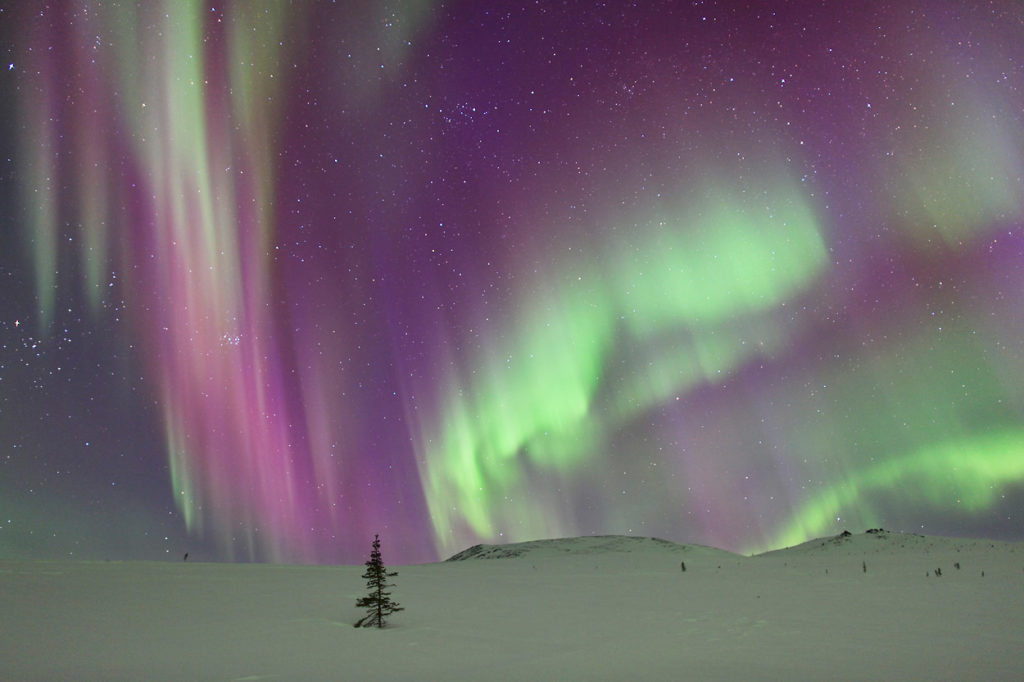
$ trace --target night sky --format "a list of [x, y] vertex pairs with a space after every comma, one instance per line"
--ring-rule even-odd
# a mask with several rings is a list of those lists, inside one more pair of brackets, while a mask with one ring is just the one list
[[473, 544], [588, 534], [630, 533], [753, 553], [836, 532], [874, 527], [931, 534], [1024, 539], [1024, 5], [1018, 2], [447, 2], [79, 2], [0, 5], [0, 558], [176, 559], [359, 563], [379, 532], [388, 563], [436, 560]]

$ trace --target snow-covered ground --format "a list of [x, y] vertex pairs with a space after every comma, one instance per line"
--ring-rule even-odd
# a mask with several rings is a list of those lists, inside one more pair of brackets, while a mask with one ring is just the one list
[[393, 597], [405, 607], [384, 630], [354, 629], [356, 599], [364, 594], [363, 566], [307, 566], [126, 562], [0, 562], [0, 680], [463, 680], [792, 679], [992, 680], [1024, 679], [1024, 545], [873, 532], [816, 541], [755, 557], [742, 557], [711, 548], [639, 538], [592, 537], [475, 548], [465, 560], [398, 568]]

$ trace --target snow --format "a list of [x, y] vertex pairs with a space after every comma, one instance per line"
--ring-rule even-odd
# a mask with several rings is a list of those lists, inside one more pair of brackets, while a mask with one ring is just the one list
[[1024, 544], [875, 532], [820, 540], [754, 557], [743, 557], [712, 548], [631, 537], [576, 538], [477, 548], [468, 559], [398, 568], [393, 596], [406, 610], [393, 616], [387, 629], [354, 629], [356, 599], [364, 594], [363, 566], [305, 566], [193, 563], [0, 561], [0, 680], [178, 680], [443, 679], [447, 680], [796, 679], [1024, 679]]

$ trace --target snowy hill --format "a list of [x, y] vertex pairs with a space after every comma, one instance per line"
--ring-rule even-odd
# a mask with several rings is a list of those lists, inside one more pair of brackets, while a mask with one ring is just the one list
[[796, 565], [815, 565], [840, 564], [843, 558], [860, 559], [862, 572], [865, 564], [885, 566], [894, 571], [907, 570], [932, 571], [938, 567], [941, 575], [949, 575], [948, 570], [971, 570], [979, 574], [988, 566], [990, 570], [1005, 564], [1022, 564], [1017, 570], [1024, 570], [1024, 544], [997, 541], [938, 537], [907, 533], [888, 532], [883, 529], [872, 529], [860, 534], [852, 534], [846, 531], [836, 536], [812, 540], [793, 547], [768, 552], [753, 559], [782, 561]]
[[697, 545], [684, 545], [656, 538], [614, 535], [551, 539], [496, 545], [478, 544], [454, 555], [446, 561], [451, 562], [472, 559], [497, 559], [525, 557], [530, 559], [585, 555], [623, 555], [642, 556], [647, 560], [653, 555], [663, 554], [669, 558], [678, 556], [681, 560], [690, 555], [698, 555], [706, 557], [735, 558], [739, 556], [723, 550]]
[[0, 562], [0, 679], [9, 680], [349, 680], [442, 679], [446, 680], [801, 679], [1023, 679], [1024, 545], [887, 533], [864, 533], [823, 539], [754, 557], [644, 538], [579, 538], [472, 548], [455, 556], [463, 560], [398, 568], [393, 596], [404, 608], [384, 631], [351, 628], [360, 613], [353, 604], [364, 592], [360, 566], [305, 566], [128, 562]]

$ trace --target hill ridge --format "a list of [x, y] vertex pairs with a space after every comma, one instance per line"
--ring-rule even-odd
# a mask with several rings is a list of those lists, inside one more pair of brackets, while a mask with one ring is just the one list
[[682, 554], [696, 548], [729, 554], [726, 550], [692, 544], [682, 544], [654, 537], [626, 535], [593, 535], [543, 539], [501, 544], [476, 544], [449, 557], [445, 562], [451, 562], [475, 559], [500, 559], [513, 558], [536, 553], [556, 555], [607, 554], [621, 554], [630, 553], [640, 549], [656, 548], [674, 554]]
[[744, 555], [711, 546], [689, 543], [678, 543], [655, 537], [628, 535], [592, 535], [542, 539], [500, 544], [478, 543], [445, 559], [442, 563], [481, 559], [485, 560], [508, 559], [530, 555], [551, 557], [595, 554], [618, 555], [655, 550], [674, 555], [683, 555], [696, 551], [737, 558], [780, 557], [790, 555], [804, 555], [842, 548], [856, 553], [884, 551], [907, 551], [944, 548], [954, 551], [976, 547], [980, 544], [988, 544], [992, 548], [1013, 549], [1018, 543], [991, 539], [936, 536], [874, 528], [858, 533], [844, 530], [837, 534], [811, 539], [793, 546], [779, 548], [751, 555]]

